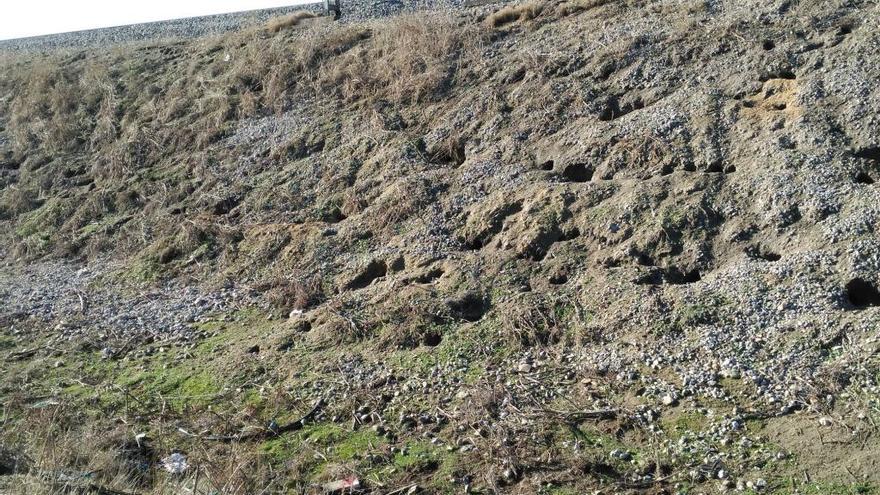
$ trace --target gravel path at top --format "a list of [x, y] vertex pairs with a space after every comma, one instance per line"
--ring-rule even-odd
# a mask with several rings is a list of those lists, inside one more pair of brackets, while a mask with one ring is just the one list
[[[79, 49], [133, 42], [162, 41], [197, 38], [225, 33], [264, 23], [272, 18], [300, 10], [323, 11], [323, 3], [311, 3], [278, 8], [231, 13], [121, 26], [0, 41], [0, 54], [25, 51], [50, 51], [60, 49]], [[418, 0], [414, 1], [388, 0], [342, 0], [343, 14], [341, 21], [358, 21], [378, 17], [428, 10], [460, 9], [470, 3], [465, 0]]]
[[188, 18], [56, 34], [0, 41], [0, 53], [19, 51], [43, 51], [67, 48], [73, 49], [142, 41], [156, 41], [195, 38], [220, 34], [263, 23], [272, 18], [299, 10], [320, 8], [319, 4], [309, 4], [286, 7]]

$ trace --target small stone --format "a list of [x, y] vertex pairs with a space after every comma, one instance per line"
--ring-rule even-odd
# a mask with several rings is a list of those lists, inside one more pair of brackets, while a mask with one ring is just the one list
[[523, 373], [528, 373], [532, 370], [532, 366], [528, 363], [521, 363], [518, 367], [518, 372]]
[[734, 368], [730, 368], [722, 371], [721, 373], [723, 377], [734, 379], [738, 379], [741, 378], [741, 373], [739, 369]]
[[676, 399], [670, 394], [665, 394], [661, 399], [662, 404], [667, 406], [671, 406], [676, 404]]
[[819, 424], [824, 427], [828, 427], [832, 425], [833, 423], [832, 419], [830, 417], [824, 416], [819, 419]]
[[628, 451], [616, 449], [610, 452], [610, 457], [624, 461], [629, 461], [632, 457]]

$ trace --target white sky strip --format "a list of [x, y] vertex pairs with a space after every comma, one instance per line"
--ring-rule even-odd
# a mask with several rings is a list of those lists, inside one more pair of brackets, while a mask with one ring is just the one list
[[8, 39], [148, 22], [293, 5], [311, 2], [300, 0], [95, 0], [0, 0], [0, 39]]

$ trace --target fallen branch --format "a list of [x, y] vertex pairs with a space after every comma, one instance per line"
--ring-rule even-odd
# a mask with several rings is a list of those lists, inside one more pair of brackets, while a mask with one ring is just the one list
[[560, 411], [545, 407], [543, 412], [553, 414], [564, 417], [569, 420], [579, 420], [581, 421], [589, 419], [613, 419], [617, 417], [618, 413], [618, 409], [601, 409], [577, 411]]
[[225, 443], [251, 441], [263, 440], [267, 438], [276, 437], [288, 432], [300, 430], [304, 426], [306, 422], [313, 418], [324, 405], [323, 399], [318, 399], [310, 410], [300, 419], [279, 427], [262, 429], [247, 433], [243, 431], [238, 434], [232, 435], [201, 435], [190, 432], [178, 426], [178, 431], [187, 436], [207, 441], [221, 442]]
[[6, 361], [15, 361], [33, 357], [37, 352], [46, 348], [46, 346], [41, 346], [33, 348], [15, 352], [11, 352], [7, 357]]

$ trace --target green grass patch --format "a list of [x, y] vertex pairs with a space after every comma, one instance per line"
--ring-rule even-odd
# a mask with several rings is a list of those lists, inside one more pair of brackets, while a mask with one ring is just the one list
[[692, 432], [697, 433], [703, 431], [707, 425], [707, 419], [704, 415], [697, 412], [686, 412], [670, 415], [664, 415], [661, 419], [661, 425], [673, 439], [677, 439], [687, 432]]
[[759, 492], [752, 490], [748, 490], [743, 493], [750, 495], [768, 494], [773, 495], [787, 495], [793, 493], [797, 493], [801, 495], [875, 495], [880, 494], [880, 487], [874, 483], [868, 482], [860, 482], [851, 484], [834, 482], [826, 483], [804, 483], [793, 478], [789, 478], [781, 482], [770, 482], [770, 489]]

